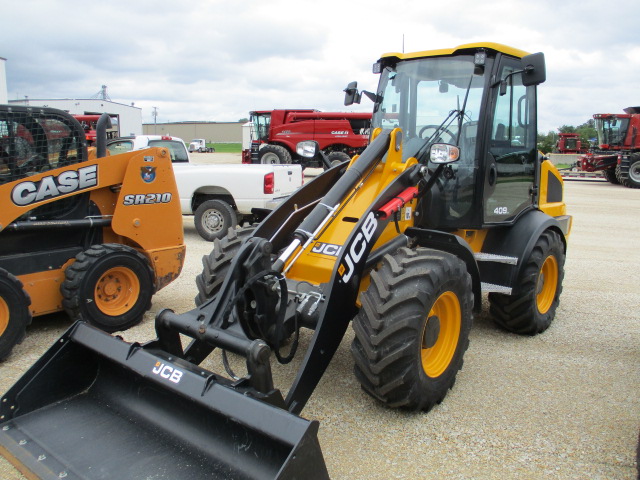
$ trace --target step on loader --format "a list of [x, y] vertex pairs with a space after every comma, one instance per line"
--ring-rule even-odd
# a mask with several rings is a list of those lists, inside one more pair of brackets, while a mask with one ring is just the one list
[[[482, 292], [488, 292], [491, 311], [499, 327], [530, 336], [549, 328], [559, 303], [571, 217], [566, 214], [562, 179], [553, 165], [539, 156], [536, 149], [536, 86], [545, 80], [544, 56], [492, 43], [477, 43], [444, 50], [385, 54], [373, 67], [380, 77], [378, 92], [359, 92], [355, 81], [346, 88], [345, 104], [351, 104], [365, 94], [374, 101], [372, 142], [361, 155], [330, 168], [295, 193], [255, 228], [230, 231], [203, 260], [195, 309], [182, 314], [165, 309], [156, 316], [156, 338], [145, 344], [129, 343], [82, 323], [75, 324], [0, 401], [0, 450], [21, 469], [41, 478], [161, 478], [312, 479], [329, 477], [317, 436], [318, 423], [299, 416], [333, 357], [350, 322], [356, 334], [351, 347], [357, 378], [366, 392], [389, 407], [427, 411], [442, 401], [452, 387], [467, 348], [474, 310], [480, 310]], [[286, 364], [299, 355], [303, 357], [290, 387], [274, 386], [272, 363]], [[226, 372], [213, 372], [201, 366], [215, 351], [221, 354]], [[246, 359], [246, 375], [234, 373], [226, 357], [229, 351]], [[314, 156], [315, 144], [299, 145], [301, 153]], [[314, 331], [308, 342], [299, 336], [302, 329]]]
[[111, 126], [110, 117], [105, 113], [98, 121], [98, 145], [88, 149], [84, 129], [76, 119], [65, 112], [56, 109], [0, 105], [0, 294], [0, 361], [8, 356], [15, 344], [21, 342], [33, 317], [64, 310], [74, 320], [84, 320], [108, 332], [124, 330], [140, 322], [151, 305], [152, 295], [175, 279], [181, 271], [185, 252], [179, 199], [168, 152], [160, 149], [112, 156], [106, 156], [106, 132]]

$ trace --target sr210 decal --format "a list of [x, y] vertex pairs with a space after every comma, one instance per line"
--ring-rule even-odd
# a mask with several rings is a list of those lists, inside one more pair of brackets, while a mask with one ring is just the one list
[[134, 205], [150, 205], [155, 204], [170, 203], [172, 199], [172, 193], [149, 193], [147, 194], [129, 194], [124, 196], [123, 205], [127, 206]]

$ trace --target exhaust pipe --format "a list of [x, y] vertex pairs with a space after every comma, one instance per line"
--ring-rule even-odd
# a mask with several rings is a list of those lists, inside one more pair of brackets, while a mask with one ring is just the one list
[[97, 123], [96, 128], [96, 141], [97, 157], [101, 158], [106, 156], [106, 145], [107, 137], [106, 133], [107, 129], [112, 128], [111, 118], [108, 113], [103, 113], [100, 117]]

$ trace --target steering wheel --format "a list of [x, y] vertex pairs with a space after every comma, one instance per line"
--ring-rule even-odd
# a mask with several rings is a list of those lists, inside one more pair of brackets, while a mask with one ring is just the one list
[[[426, 125], [420, 129], [418, 136], [422, 139], [427, 139], [431, 137], [435, 132], [439, 130], [440, 139], [443, 133], [447, 134], [450, 137], [448, 142], [444, 143], [455, 143], [456, 139], [456, 135], [454, 135], [451, 131], [446, 128], [435, 125]], [[426, 131], [427, 133], [430, 129], [432, 131], [428, 134], [425, 134]]]

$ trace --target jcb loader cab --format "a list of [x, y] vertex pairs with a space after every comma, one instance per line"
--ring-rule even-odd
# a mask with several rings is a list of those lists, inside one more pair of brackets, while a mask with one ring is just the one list
[[179, 276], [184, 257], [182, 222], [175, 180], [167, 151], [159, 150], [106, 157], [106, 134], [111, 119], [105, 114], [98, 122], [98, 147], [88, 148], [84, 130], [77, 120], [65, 112], [55, 109], [0, 105], [0, 269], [0, 361], [22, 340], [33, 317], [65, 310], [73, 320], [84, 320], [109, 332], [123, 330], [140, 322], [151, 304], [151, 296]]
[[[316, 436], [318, 423], [298, 417], [334, 355], [350, 322], [356, 334], [351, 348], [356, 375], [364, 390], [389, 407], [426, 411], [444, 399], [463, 363], [474, 311], [480, 309], [482, 292], [487, 292], [496, 322], [510, 331], [530, 335], [544, 331], [553, 321], [561, 292], [566, 245], [572, 219], [565, 212], [562, 181], [555, 167], [539, 158], [536, 149], [536, 86], [545, 80], [544, 57], [489, 42], [445, 50], [383, 55], [374, 68], [381, 76], [377, 92], [362, 92], [374, 100], [372, 141], [365, 152], [330, 169], [300, 189], [255, 228], [230, 231], [203, 260], [204, 270], [197, 278], [196, 309], [179, 314], [167, 309], [156, 316], [157, 338], [145, 344], [131, 344], [81, 323], [74, 325], [0, 401], [0, 451], [21, 468], [44, 478], [55, 478], [61, 470], [80, 478], [145, 478], [160, 476], [175, 478], [328, 478], [328, 474]], [[297, 355], [303, 355], [298, 372], [284, 395], [272, 379], [272, 363], [288, 363]], [[201, 364], [218, 350], [227, 373], [206, 370]], [[246, 357], [246, 374], [233, 373], [225, 352]], [[301, 329], [314, 330], [305, 352], [299, 351]], [[354, 83], [347, 88], [346, 104], [362, 96]], [[313, 143], [299, 150], [315, 155]]]

